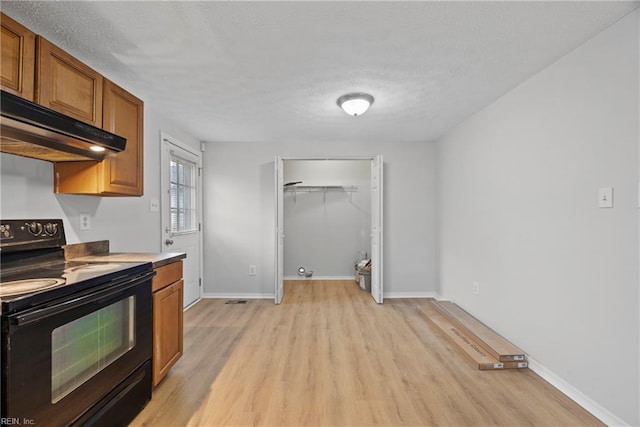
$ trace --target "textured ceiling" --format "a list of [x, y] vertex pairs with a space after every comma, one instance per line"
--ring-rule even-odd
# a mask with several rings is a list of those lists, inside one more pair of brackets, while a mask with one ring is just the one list
[[[594, 1], [542, 2], [205, 2], [41, 2], [1, 0], [2, 11], [47, 38], [146, 101], [148, 107], [166, 116], [202, 141], [428, 141], [434, 139], [631, 11], [639, 2]], [[376, 102], [364, 116], [349, 117], [336, 106], [338, 96], [355, 91], [371, 93]]]

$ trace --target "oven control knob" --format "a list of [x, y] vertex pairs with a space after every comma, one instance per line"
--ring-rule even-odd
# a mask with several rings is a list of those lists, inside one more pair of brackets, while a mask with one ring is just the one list
[[8, 224], [4, 225], [0, 225], [0, 237], [9, 238], [13, 238], [13, 233], [10, 225]]
[[41, 234], [42, 232], [42, 224], [34, 221], [35, 222], [30, 222], [25, 224], [27, 228], [27, 229], [32, 235], [37, 236]]
[[52, 223], [48, 223], [44, 225], [44, 230], [46, 234], [50, 236], [54, 236], [57, 233], [58, 229], [57, 224]]

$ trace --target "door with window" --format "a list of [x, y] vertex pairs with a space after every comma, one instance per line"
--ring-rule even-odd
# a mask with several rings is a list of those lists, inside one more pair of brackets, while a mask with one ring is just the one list
[[162, 167], [162, 244], [163, 252], [184, 252], [188, 256], [183, 261], [184, 297], [184, 307], [188, 306], [200, 299], [202, 294], [201, 253], [201, 221], [200, 217], [201, 205], [201, 154], [192, 148], [185, 145], [169, 135], [162, 133], [162, 151], [161, 155]]

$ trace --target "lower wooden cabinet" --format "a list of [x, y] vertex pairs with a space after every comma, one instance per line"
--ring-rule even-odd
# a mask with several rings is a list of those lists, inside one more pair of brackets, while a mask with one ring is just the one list
[[153, 381], [154, 387], [159, 384], [171, 368], [183, 354], [183, 297], [182, 260], [157, 268], [153, 283], [153, 334], [154, 338], [153, 351]]

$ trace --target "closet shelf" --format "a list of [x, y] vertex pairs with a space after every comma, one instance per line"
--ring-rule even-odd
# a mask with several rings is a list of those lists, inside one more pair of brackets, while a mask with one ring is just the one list
[[294, 185], [290, 186], [283, 187], [285, 191], [305, 190], [336, 190], [353, 191], [357, 191], [358, 187], [355, 185]]
[[293, 193], [293, 199], [295, 204], [296, 198], [297, 193], [324, 192], [323, 203], [326, 202], [326, 193], [329, 191], [338, 191], [348, 193], [350, 202], [352, 198], [352, 193], [358, 191], [358, 187], [354, 185], [293, 185], [291, 186], [287, 186], [283, 188], [284, 192], [288, 192]]

